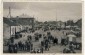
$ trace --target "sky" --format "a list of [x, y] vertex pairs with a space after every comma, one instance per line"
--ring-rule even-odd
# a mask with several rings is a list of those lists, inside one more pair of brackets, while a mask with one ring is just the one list
[[74, 20], [75, 21], [81, 18], [82, 18], [82, 3], [64, 3], [50, 2], [4, 2], [3, 5], [3, 16], [6, 17], [7, 17], [7, 16], [9, 13], [9, 6], [11, 9], [11, 16], [15, 17], [18, 16], [22, 15], [23, 14], [27, 14], [28, 16], [35, 17], [36, 20], [41, 21], [57, 21], [55, 20], [60, 21]]

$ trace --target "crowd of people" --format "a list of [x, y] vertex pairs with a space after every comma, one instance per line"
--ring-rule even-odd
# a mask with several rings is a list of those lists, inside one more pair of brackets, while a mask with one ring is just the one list
[[[78, 45], [73, 42], [70, 42], [70, 44], [67, 38], [61, 38], [61, 43], [62, 44], [58, 43], [58, 38], [53, 36], [51, 33], [52, 32], [47, 32], [47, 35], [43, 34], [37, 33], [34, 34], [34, 38], [35, 42], [39, 41], [41, 37], [43, 39], [40, 43], [39, 49], [35, 50], [33, 43], [32, 39], [33, 41], [33, 39], [31, 35], [29, 35], [27, 36], [27, 40], [24, 42], [26, 43], [24, 43], [20, 41], [16, 44], [14, 44], [14, 37], [11, 37], [10, 40], [7, 45], [8, 47], [8, 52], [11, 53], [17, 53], [19, 51], [26, 51], [32, 53], [43, 53], [43, 51], [50, 51], [48, 50], [52, 47], [51, 46], [59, 45], [64, 46], [62, 45], [67, 46], [69, 47], [66, 47], [63, 51], [62, 49], [63, 53], [76, 53], [75, 50], [74, 45]], [[19, 35], [15, 35], [16, 38], [20, 36], [21, 39], [23, 35], [21, 34]], [[69, 33], [64, 34], [64, 32], [62, 32], [66, 37], [68, 34]], [[81, 44], [79, 43], [80, 48], [81, 48]], [[47, 30], [42, 30], [45, 31]], [[60, 29], [59, 30], [60, 32]]]

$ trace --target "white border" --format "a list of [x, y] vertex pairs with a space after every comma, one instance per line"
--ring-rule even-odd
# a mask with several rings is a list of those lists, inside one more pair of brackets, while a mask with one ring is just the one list
[[[51, 1], [53, 0], [49, 1], [38, 1], [40, 0], [35, 1], [23, 0], [22, 1], [20, 0], [16, 1], [18, 0], [9, 0], [5, 1], [7, 0], [3, 1], [5, 0], [1, 1], [1, 2], [0, 6], [1, 4], [0, 11], [1, 11], [0, 16], [0, 21], [1, 19], [0, 23], [1, 27], [0, 28], [1, 32], [0, 30], [1, 36], [0, 35], [1, 39], [0, 38], [1, 42], [0, 40], [1, 45], [0, 46], [1, 50], [0, 48], [1, 55], [12, 55], [9, 53], [10, 54], [6, 53], [3, 53], [3, 2], [50, 2], [63, 3], [82, 3], [82, 46], [83, 44], [82, 48], [82, 53], [76, 54], [69, 54], [70, 55], [81, 55], [85, 52], [83, 50], [84, 50], [83, 46], [84, 48], [84, 40], [83, 42], [84, 38], [84, 29], [83, 31], [84, 27], [83, 29], [84, 25], [84, 14], [83, 10], [84, 12], [83, 8], [84, 4], [82, 1], [69, 1], [71, 2], [67, 1]], [[62, 53], [51, 53], [53, 54], [49, 53], [39, 54], [30, 54], [29, 52], [29, 55], [69, 55], [67, 54], [62, 54], [64, 53], [60, 54]], [[28, 55], [28, 53], [19, 53], [15, 54], [11, 53], [14, 55]]]

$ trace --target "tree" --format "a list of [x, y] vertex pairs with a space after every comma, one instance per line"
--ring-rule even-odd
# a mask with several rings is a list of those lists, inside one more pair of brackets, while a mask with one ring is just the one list
[[80, 19], [74, 24], [76, 25], [81, 28], [82, 28], [82, 19]]
[[74, 26], [74, 24], [73, 20], [68, 20], [66, 23], [67, 27], [68, 25], [73, 26]]

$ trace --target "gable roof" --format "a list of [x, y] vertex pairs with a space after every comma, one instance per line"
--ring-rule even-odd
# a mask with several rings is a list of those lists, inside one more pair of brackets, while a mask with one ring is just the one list
[[17, 26], [17, 24], [8, 18], [5, 18], [4, 16], [3, 21], [3, 22], [9, 25], [10, 26]]
[[32, 25], [34, 21], [34, 18], [11, 18], [11, 20], [19, 25]]
[[11, 26], [16, 26], [19, 25], [17, 26], [22, 25], [32, 25], [34, 22], [34, 18], [9, 18], [3, 17], [3, 22]]
[[22, 15], [16, 17], [19, 18], [34, 18], [26, 14], [22, 14]]

